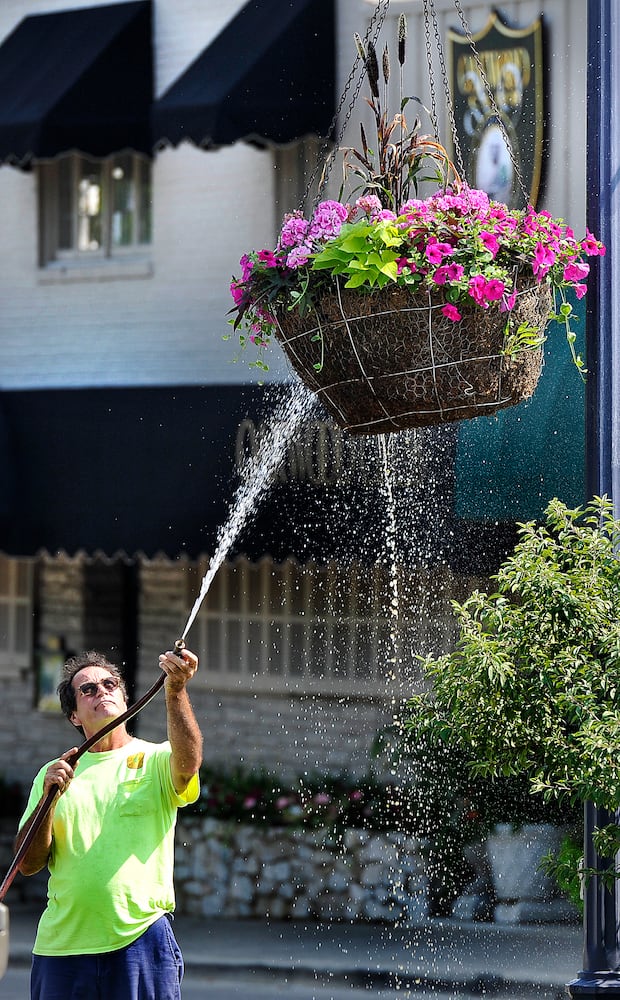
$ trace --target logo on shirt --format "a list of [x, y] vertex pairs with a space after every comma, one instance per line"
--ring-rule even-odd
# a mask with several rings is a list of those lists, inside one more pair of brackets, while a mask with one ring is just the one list
[[130, 755], [127, 759], [127, 768], [136, 770], [140, 769], [143, 765], [144, 759], [144, 752], [139, 752], [138, 754]]

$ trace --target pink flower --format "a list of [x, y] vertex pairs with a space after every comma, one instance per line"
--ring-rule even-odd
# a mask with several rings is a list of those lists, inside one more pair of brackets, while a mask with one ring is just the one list
[[277, 267], [279, 262], [274, 252], [269, 250], [264, 249], [258, 252], [257, 257], [259, 261], [268, 267]]
[[578, 284], [574, 286], [575, 295], [578, 299], [582, 299], [587, 292], [587, 284]]
[[313, 798], [313, 802], [317, 805], [326, 805], [331, 803], [331, 798], [329, 794], [325, 793], [317, 793]]
[[556, 254], [550, 247], [546, 246], [539, 241], [535, 249], [534, 260], [532, 265], [533, 273], [541, 280], [548, 272], [555, 262], [556, 258]]
[[491, 253], [492, 258], [494, 259], [499, 249], [499, 242], [497, 238], [493, 233], [486, 231], [482, 231], [480, 234], [480, 239], [487, 251]]
[[606, 252], [605, 246], [599, 241], [586, 229], [586, 237], [581, 242], [581, 249], [589, 256], [604, 256]]
[[336, 201], [328, 200], [319, 204], [315, 210], [308, 232], [308, 237], [312, 240], [325, 241], [332, 237], [338, 236], [343, 224], [348, 219], [348, 207]]
[[312, 252], [310, 248], [306, 245], [301, 245], [292, 249], [286, 258], [286, 266], [289, 268], [294, 270], [307, 264]]
[[432, 265], [440, 264], [444, 257], [452, 253], [453, 248], [450, 244], [438, 242], [434, 237], [429, 242], [425, 250], [425, 257]]
[[504, 296], [503, 300], [500, 307], [500, 311], [511, 311], [514, 307], [516, 300], [517, 293], [515, 289], [509, 294]]
[[447, 303], [442, 307], [441, 311], [444, 316], [454, 322], [460, 321], [462, 317], [457, 307], [451, 303]]
[[307, 220], [303, 218], [300, 211], [296, 211], [285, 216], [279, 239], [278, 246], [282, 248], [290, 248], [298, 246], [304, 242], [306, 238], [310, 224]]
[[370, 194], [360, 197], [355, 203], [357, 208], [371, 218], [371, 220], [375, 218], [382, 209], [380, 199], [375, 195]]
[[563, 277], [565, 281], [572, 282], [580, 282], [589, 275], [590, 267], [586, 262], [575, 261], [566, 265], [563, 272]]
[[436, 269], [432, 277], [436, 285], [443, 285], [449, 282], [458, 281], [463, 277], [464, 271], [462, 265], [453, 263], [446, 265], [442, 265]]

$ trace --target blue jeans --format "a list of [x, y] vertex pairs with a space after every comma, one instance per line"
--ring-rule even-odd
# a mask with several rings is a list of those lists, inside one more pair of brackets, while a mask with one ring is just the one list
[[169, 920], [163, 917], [158, 920], [132, 944], [118, 950], [96, 955], [56, 956], [33, 956], [31, 979], [31, 1000], [181, 1000], [180, 986], [183, 975], [183, 960]]

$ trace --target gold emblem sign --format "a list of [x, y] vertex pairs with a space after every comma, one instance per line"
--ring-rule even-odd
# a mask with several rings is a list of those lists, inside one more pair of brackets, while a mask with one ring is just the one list
[[[473, 36], [477, 60], [467, 37], [453, 28], [448, 31], [450, 81], [457, 136], [460, 143], [468, 184], [484, 191], [492, 198], [513, 207], [523, 206], [523, 195], [519, 181], [519, 173], [531, 204], [535, 205], [540, 192], [543, 164], [544, 98], [543, 26], [541, 17], [525, 28], [515, 29], [505, 24], [497, 12], [493, 12], [483, 30]], [[486, 86], [480, 70], [481, 66], [489, 86]]]

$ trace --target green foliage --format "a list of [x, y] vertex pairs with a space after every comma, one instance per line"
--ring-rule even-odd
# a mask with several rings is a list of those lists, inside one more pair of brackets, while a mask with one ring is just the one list
[[[331, 240], [329, 244], [314, 257], [312, 264], [313, 270], [327, 270], [332, 274], [347, 276], [345, 287], [356, 288], [361, 286], [381, 288], [390, 282], [396, 281], [398, 272], [397, 262], [402, 252], [402, 237], [394, 223], [386, 221], [374, 223], [365, 218], [356, 222], [343, 225], [339, 235]], [[419, 284], [419, 276], [415, 280]]]
[[556, 499], [547, 506], [545, 522], [520, 524], [519, 541], [512, 556], [503, 565], [495, 578], [497, 592], [490, 594], [475, 591], [463, 605], [454, 604], [461, 631], [455, 652], [423, 663], [434, 690], [410, 699], [404, 724], [413, 737], [423, 737], [438, 746], [444, 743], [462, 753], [472, 774], [482, 776], [527, 776], [532, 791], [577, 802], [588, 799], [611, 810], [620, 805], [620, 563], [616, 556], [620, 523], [614, 519], [610, 500], [597, 497], [584, 508], [570, 509]]
[[580, 871], [583, 871], [583, 837], [571, 832], [564, 838], [556, 855], [548, 855], [542, 859], [542, 865], [547, 875], [554, 879], [560, 890], [579, 910], [583, 913], [583, 901], [581, 897], [581, 882]]

